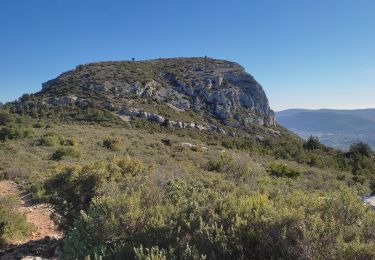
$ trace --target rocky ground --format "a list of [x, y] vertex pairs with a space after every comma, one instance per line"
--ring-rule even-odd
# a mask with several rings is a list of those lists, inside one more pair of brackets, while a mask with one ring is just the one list
[[364, 202], [370, 204], [373, 209], [375, 209], [375, 196], [373, 195], [369, 195], [371, 196], [363, 196], [362, 199]]
[[23, 193], [17, 185], [17, 184], [11, 181], [0, 181], [0, 197], [9, 194], [21, 194], [22, 204], [19, 210], [25, 214], [28, 222], [32, 223], [36, 227], [36, 231], [32, 233], [32, 235], [23, 241], [11, 241], [6, 248], [0, 249], [0, 260], [15, 259], [58, 259], [60, 249], [59, 246], [59, 241], [62, 237], [62, 233], [58, 231], [56, 226], [50, 217], [51, 213], [51, 209], [48, 204], [35, 203], [29, 193]]

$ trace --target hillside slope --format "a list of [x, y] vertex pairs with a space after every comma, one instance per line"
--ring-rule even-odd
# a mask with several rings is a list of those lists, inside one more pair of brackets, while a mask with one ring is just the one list
[[[58, 77], [43, 84], [41, 92], [37, 94], [38, 100], [51, 104], [66, 104], [74, 103], [80, 106], [85, 106], [93, 99], [97, 100], [103, 108], [129, 115], [144, 112], [162, 112], [138, 102], [139, 98], [157, 103], [182, 112], [192, 110], [203, 116], [214, 117], [226, 125], [237, 126], [245, 126], [251, 124], [270, 126], [275, 126], [274, 112], [269, 107], [267, 98], [260, 84], [239, 65], [232, 62], [203, 58], [178, 58], [176, 59], [164, 59], [145, 61], [104, 62], [81, 65], [75, 69], [62, 74]], [[154, 118], [162, 122], [171, 118]]]
[[[359, 144], [349, 153], [323, 146], [315, 139], [306, 142], [286, 129], [276, 124], [265, 94], [260, 85], [237, 64], [218, 60], [193, 58], [160, 60], [139, 62], [111, 62], [83, 65], [44, 84], [41, 92], [22, 96], [17, 102], [9, 103], [0, 108], [0, 178], [13, 183], [30, 194], [31, 201], [51, 204], [54, 219], [65, 236], [56, 246], [62, 250], [63, 259], [368, 259], [375, 258], [375, 242], [374, 235], [375, 212], [361, 201], [361, 197], [375, 191], [375, 153], [365, 145]], [[20, 199], [9, 194], [4, 200], [0, 199], [0, 235], [0, 259], [15, 238], [26, 239], [34, 232], [27, 221], [27, 216], [18, 210]], [[29, 252], [36, 244], [32, 241], [10, 249], [23, 255], [44, 256], [39, 252]], [[51, 239], [47, 237], [36, 243], [48, 250]]]

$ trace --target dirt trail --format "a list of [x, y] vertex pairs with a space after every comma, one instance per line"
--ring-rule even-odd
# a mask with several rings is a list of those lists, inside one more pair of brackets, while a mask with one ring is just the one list
[[[19, 210], [25, 214], [28, 222], [33, 224], [36, 228], [36, 231], [31, 234], [33, 235], [22, 241], [12, 241], [4, 253], [0, 253], [0, 260], [13, 259], [48, 259], [57, 259], [54, 257], [59, 238], [60, 240], [63, 234], [57, 230], [57, 227], [52, 220], [50, 216], [51, 214], [51, 208], [46, 204], [34, 203], [29, 193], [22, 193], [17, 184], [11, 181], [0, 181], [0, 196], [3, 196], [11, 194], [19, 194], [22, 200], [22, 204]], [[40, 257], [42, 258], [35, 258]]]

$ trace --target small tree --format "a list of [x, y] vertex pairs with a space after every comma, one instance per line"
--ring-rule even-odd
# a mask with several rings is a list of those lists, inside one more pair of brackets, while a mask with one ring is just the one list
[[369, 145], [363, 142], [357, 142], [359, 143], [355, 143], [350, 146], [349, 155], [352, 156], [359, 155], [367, 157], [374, 157], [375, 153], [374, 152]]
[[0, 125], [6, 125], [12, 122], [14, 118], [13, 117], [12, 115], [6, 112], [0, 112]]
[[304, 143], [303, 148], [307, 150], [317, 150], [322, 148], [322, 145], [318, 137], [316, 137], [310, 136], [308, 140]]
[[[353, 179], [358, 182], [364, 183], [366, 179], [373, 183], [375, 176], [375, 154], [368, 144], [362, 142], [358, 142], [351, 145], [350, 149], [347, 155], [352, 168], [352, 174], [354, 175]], [[372, 190], [374, 191], [375, 184], [371, 183], [370, 185]]]

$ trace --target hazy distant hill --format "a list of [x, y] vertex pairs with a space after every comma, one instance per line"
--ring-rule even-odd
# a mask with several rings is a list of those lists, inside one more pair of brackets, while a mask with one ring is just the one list
[[373, 147], [375, 147], [375, 109], [343, 110], [335, 110], [325, 109], [317, 110], [295, 109], [281, 111], [276, 113], [278, 123], [293, 131], [302, 137], [305, 138], [311, 135], [319, 136], [323, 143], [336, 147], [343, 148], [347, 148], [352, 143], [360, 140], [368, 143]]

